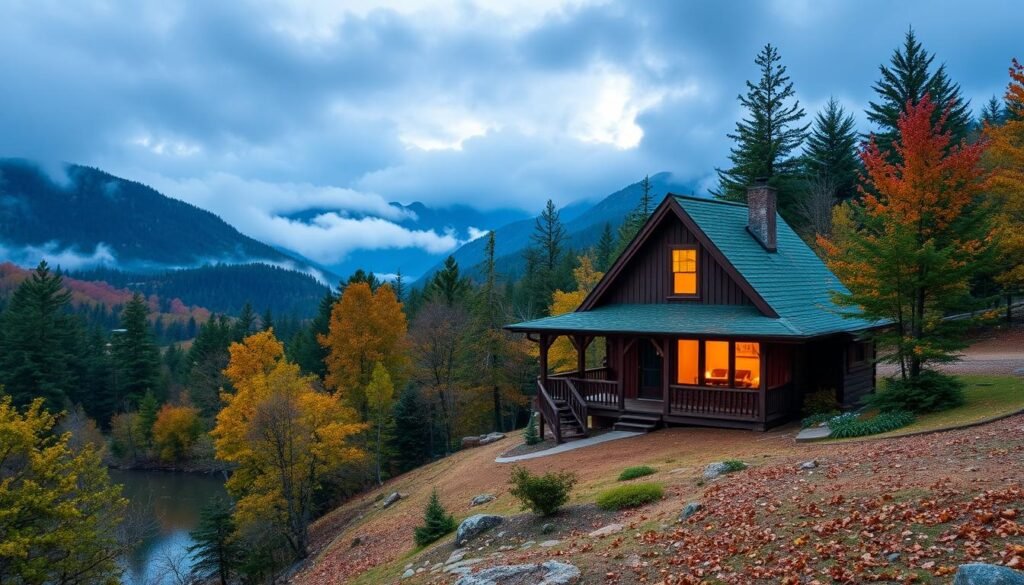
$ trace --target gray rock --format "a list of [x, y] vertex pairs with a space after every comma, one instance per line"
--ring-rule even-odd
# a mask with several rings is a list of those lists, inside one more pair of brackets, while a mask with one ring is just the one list
[[458, 562], [462, 560], [467, 552], [460, 550], [455, 550], [451, 554], [445, 562], [445, 564], [450, 564]]
[[1024, 585], [1024, 573], [1002, 566], [979, 563], [975, 564], [967, 564], [959, 566], [952, 585]]
[[613, 523], [602, 527], [589, 533], [590, 537], [600, 538], [621, 532], [624, 528], [622, 524], [617, 524]]
[[486, 435], [481, 436], [479, 442], [480, 445], [486, 445], [505, 438], [505, 434], [497, 432], [493, 432]]
[[494, 500], [495, 496], [491, 494], [480, 494], [471, 499], [471, 507], [473, 507], [485, 504]]
[[491, 529], [501, 524], [504, 520], [503, 516], [480, 514], [476, 514], [464, 520], [459, 526], [457, 530], [455, 541], [457, 547], [463, 546], [471, 539], [486, 531]]
[[382, 501], [381, 508], [387, 508], [399, 501], [403, 496], [397, 492], [393, 492]]
[[410, 568], [405, 570], [401, 577], [403, 579], [407, 579], [412, 577], [417, 573], [412, 569]]
[[818, 467], [818, 462], [815, 460], [812, 460], [801, 463], [799, 467], [802, 470], [807, 470], [814, 469]]
[[555, 531], [555, 527], [553, 523], [545, 523], [541, 528], [541, 533], [544, 534], [549, 534]]
[[901, 557], [900, 553], [894, 552], [893, 552], [886, 555], [886, 559], [890, 562], [894, 562], [900, 559]]
[[554, 561], [548, 561], [541, 564], [528, 564], [499, 566], [484, 570], [474, 575], [465, 575], [457, 581], [455, 585], [569, 585], [578, 582], [581, 574], [578, 568], [570, 564]]
[[702, 504], [698, 502], [691, 502], [687, 503], [683, 510], [680, 514], [679, 519], [680, 521], [684, 521], [688, 519], [703, 508]]
[[461, 444], [462, 448], [470, 448], [480, 446], [480, 436], [471, 436], [469, 437], [463, 437], [461, 440]]
[[548, 548], [553, 547], [559, 545], [562, 541], [555, 539], [547, 540], [542, 542], [537, 545], [543, 548]]
[[705, 467], [703, 474], [704, 479], [711, 480], [716, 478], [728, 472], [728, 466], [722, 462], [713, 462]]

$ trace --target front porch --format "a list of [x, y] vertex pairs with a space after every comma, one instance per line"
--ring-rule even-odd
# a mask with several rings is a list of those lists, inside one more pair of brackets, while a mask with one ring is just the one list
[[[634, 427], [639, 423], [695, 425], [763, 430], [788, 418], [799, 408], [799, 401], [791, 375], [793, 355], [790, 347], [781, 348], [772, 343], [756, 341], [714, 341], [719, 344], [728, 344], [728, 367], [720, 368], [711, 366], [702, 349], [693, 356], [694, 384], [679, 384], [687, 357], [680, 358], [684, 341], [672, 337], [604, 336], [604, 357], [588, 356], [588, 348], [601, 337], [567, 335], [577, 353], [576, 368], [570, 371], [548, 373], [548, 351], [557, 336], [541, 335], [534, 340], [539, 343], [541, 371], [538, 381], [537, 406], [549, 433], [558, 442], [577, 436], [587, 436], [590, 429], [612, 426], [618, 421]], [[737, 359], [737, 347], [756, 352], [755, 366], [745, 365]], [[601, 360], [605, 365], [587, 367], [587, 361]], [[703, 343], [703, 339], [695, 338], [684, 343]]]

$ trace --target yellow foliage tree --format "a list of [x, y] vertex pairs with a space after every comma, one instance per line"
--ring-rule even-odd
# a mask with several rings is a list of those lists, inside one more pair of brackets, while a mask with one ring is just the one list
[[263, 331], [231, 346], [231, 362], [225, 372], [236, 389], [235, 394], [221, 393], [225, 406], [217, 416], [216, 426], [212, 432], [216, 457], [238, 466], [226, 485], [236, 501], [236, 522], [243, 528], [261, 522], [269, 522], [276, 526], [298, 559], [308, 556], [308, 526], [314, 516], [313, 496], [325, 476], [365, 455], [349, 442], [352, 437], [365, 430], [366, 425], [359, 423], [355, 412], [342, 404], [337, 396], [315, 390], [316, 377], [301, 375], [299, 367], [285, 360], [272, 331]]
[[390, 422], [394, 396], [394, 385], [386, 369], [378, 361], [373, 368], [371, 380], [366, 389], [366, 395], [370, 416], [370, 420], [373, 424], [376, 437], [375, 458], [376, 473], [378, 483], [382, 484], [381, 462], [384, 433], [385, 428]]
[[[603, 273], [596, 270], [590, 255], [579, 256], [579, 265], [573, 272], [577, 287], [576, 291], [566, 292], [559, 290], [554, 291], [549, 311], [552, 316], [568, 313], [576, 310], [590, 292], [603, 277]], [[554, 341], [549, 350], [548, 357], [549, 367], [557, 372], [575, 369], [577, 356], [577, 352], [568, 338], [560, 337]], [[597, 347], [591, 346], [592, 350], [588, 354], [588, 360], [598, 360]]]
[[1024, 67], [1014, 58], [1009, 71], [1011, 79], [1005, 95], [1007, 119], [1002, 125], [986, 126], [985, 133], [990, 142], [984, 159], [992, 170], [991, 189], [998, 201], [995, 225], [998, 233], [998, 241], [1002, 250], [1001, 257], [1005, 262], [1005, 268], [998, 279], [1010, 294], [1024, 290]]
[[199, 410], [193, 406], [165, 404], [158, 413], [152, 429], [153, 445], [161, 459], [168, 462], [181, 460], [189, 454], [202, 429]]
[[368, 411], [365, 389], [371, 378], [374, 365], [379, 362], [387, 371], [395, 386], [401, 387], [407, 377], [407, 358], [405, 349], [407, 322], [402, 306], [389, 285], [382, 285], [373, 293], [367, 283], [355, 283], [347, 286], [342, 295], [332, 308], [328, 334], [318, 336], [318, 342], [329, 351], [325, 360], [327, 368], [326, 384], [366, 420]]
[[127, 502], [121, 496], [120, 486], [112, 484], [94, 446], [86, 444], [77, 452], [69, 447], [70, 434], [54, 435], [55, 417], [43, 410], [43, 399], [37, 399], [22, 413], [13, 407], [9, 396], [0, 399], [0, 496], [0, 583], [114, 584], [119, 582], [120, 570], [116, 561], [122, 550], [115, 537]]

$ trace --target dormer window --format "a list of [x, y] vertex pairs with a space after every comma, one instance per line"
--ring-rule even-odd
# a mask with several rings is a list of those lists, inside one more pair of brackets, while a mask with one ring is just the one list
[[697, 295], [697, 252], [696, 248], [677, 248], [672, 250], [673, 295], [686, 296], [693, 296]]

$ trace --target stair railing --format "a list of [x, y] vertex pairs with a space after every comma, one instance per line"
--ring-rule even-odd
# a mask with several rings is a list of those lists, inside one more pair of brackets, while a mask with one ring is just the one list
[[547, 421], [557, 444], [563, 443], [561, 432], [561, 425], [558, 414], [558, 409], [539, 378], [536, 383], [538, 387], [537, 402], [538, 410], [545, 421]]
[[586, 402], [577, 389], [572, 379], [565, 379], [568, 389], [566, 401], [583, 434], [584, 437], [589, 436], [587, 421], [588, 421], [588, 407]]

